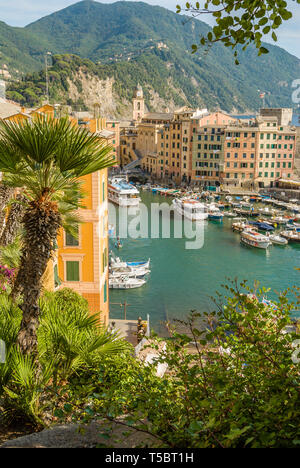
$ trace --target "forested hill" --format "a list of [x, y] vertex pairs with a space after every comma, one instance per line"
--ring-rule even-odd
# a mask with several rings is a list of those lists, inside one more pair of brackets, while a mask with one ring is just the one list
[[[55, 55], [50, 73], [51, 84], [50, 89], [51, 99], [89, 108], [91, 99], [103, 98], [108, 92], [107, 107], [121, 115], [126, 113], [135, 86], [139, 81], [145, 90], [148, 109], [178, 106], [184, 104], [241, 111], [252, 110], [259, 107], [258, 89], [266, 91], [267, 104], [273, 106], [291, 106], [291, 82], [299, 77], [300, 61], [279, 47], [269, 46], [270, 54], [258, 57], [253, 47], [240, 54], [240, 66], [235, 66], [231, 50], [216, 44], [207, 55], [204, 51], [191, 55], [191, 44], [199, 41], [199, 37], [210, 29], [206, 24], [195, 19], [188, 21], [183, 17], [160, 7], [156, 7], [140, 2], [119, 2], [112, 4], [103, 4], [91, 1], [83, 1], [39, 20], [23, 28], [12, 28], [0, 22], [0, 60], [5, 60], [16, 77], [16, 71], [34, 71], [9, 87], [9, 97], [34, 105], [44, 97], [45, 89], [43, 72], [36, 72], [42, 67], [43, 55], [48, 49]], [[98, 91], [94, 93], [89, 88], [89, 84]]]

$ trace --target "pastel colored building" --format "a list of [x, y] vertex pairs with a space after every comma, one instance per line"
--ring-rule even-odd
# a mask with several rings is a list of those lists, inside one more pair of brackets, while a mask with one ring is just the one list
[[[82, 188], [85, 195], [83, 205], [87, 208], [78, 210], [81, 221], [78, 227], [78, 237], [74, 238], [63, 230], [59, 234], [57, 241], [58, 247], [54, 261], [49, 262], [44, 278], [44, 286], [48, 289], [53, 289], [54, 280], [57, 288], [68, 287], [73, 289], [87, 299], [91, 313], [101, 312], [101, 320], [108, 325], [109, 315], [108, 255], [108, 207], [107, 190], [108, 170], [104, 169], [81, 178], [83, 184]], [[118, 122], [109, 121], [110, 130], [106, 129], [106, 119], [85, 119], [80, 121], [73, 116], [68, 116], [74, 125], [79, 125], [104, 138], [108, 144], [115, 144], [113, 153], [117, 159], [118, 138], [114, 142], [115, 132], [115, 126]], [[54, 118], [59, 114], [55, 106], [45, 105], [33, 110], [17, 109], [17, 113], [11, 112], [5, 119], [20, 122], [25, 119], [33, 119], [40, 114]], [[116, 133], [119, 131], [116, 125]]]
[[274, 186], [279, 178], [291, 178], [294, 170], [296, 143], [296, 130], [292, 127], [285, 127], [278, 124], [277, 117], [269, 117], [258, 117], [252, 124], [239, 122], [234, 125], [226, 125], [222, 126], [208, 125], [201, 127], [193, 135], [193, 152], [192, 179], [200, 185], [227, 186], [231, 185], [243, 187], [249, 189], [254, 189]]
[[105, 324], [108, 324], [109, 313], [108, 266], [108, 213], [107, 190], [107, 169], [83, 177], [83, 190], [86, 194], [86, 198], [82, 201], [86, 208], [78, 210], [82, 222], [78, 226], [78, 239], [62, 231], [58, 239], [57, 270], [57, 274], [61, 282], [60, 287], [70, 287], [87, 299], [92, 313], [101, 311], [101, 317]]

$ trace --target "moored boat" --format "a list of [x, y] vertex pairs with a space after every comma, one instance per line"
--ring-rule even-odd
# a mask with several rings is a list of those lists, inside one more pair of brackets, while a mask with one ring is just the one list
[[119, 257], [111, 257], [110, 262], [110, 267], [112, 271], [121, 271], [125, 272], [132, 271], [132, 270], [136, 271], [140, 269], [149, 269], [150, 265], [150, 258], [146, 261], [130, 262], [126, 262], [122, 261]]
[[118, 278], [110, 277], [109, 280], [109, 288], [112, 289], [132, 289], [142, 287], [145, 283], [146, 285], [146, 281], [145, 279], [137, 278], [133, 278], [126, 276], [122, 276]]
[[283, 231], [279, 234], [290, 242], [300, 243], [300, 232], [294, 231]]
[[232, 228], [233, 231], [241, 232], [248, 226], [250, 227], [246, 218], [237, 217], [233, 219]]
[[140, 199], [139, 195], [139, 191], [133, 185], [128, 183], [126, 177], [117, 176], [119, 177], [114, 177], [109, 180], [108, 187], [108, 199], [114, 203], [122, 207], [126, 207], [135, 206], [139, 205]]
[[224, 214], [225, 217], [234, 218], [236, 217], [236, 213], [232, 211], [225, 211]]
[[263, 249], [267, 249], [271, 243], [268, 237], [257, 232], [252, 229], [245, 229], [241, 234], [241, 242], [247, 245], [258, 248]]
[[269, 234], [269, 238], [272, 243], [272, 244], [283, 245], [287, 245], [289, 241], [280, 235], [275, 234], [271, 234], [270, 236]]
[[110, 269], [109, 279], [117, 279], [121, 278], [125, 276], [129, 278], [143, 278], [150, 273], [150, 270], [145, 268], [139, 268], [137, 269], [129, 269], [126, 272], [122, 271], [114, 270]]
[[249, 224], [253, 226], [257, 227], [258, 230], [265, 231], [269, 232], [274, 230], [274, 228], [270, 223], [262, 221], [250, 221]]
[[205, 205], [198, 201], [190, 198], [182, 199], [177, 198], [172, 201], [172, 205], [175, 211], [186, 218], [192, 221], [198, 221], [207, 219], [208, 215], [205, 211]]

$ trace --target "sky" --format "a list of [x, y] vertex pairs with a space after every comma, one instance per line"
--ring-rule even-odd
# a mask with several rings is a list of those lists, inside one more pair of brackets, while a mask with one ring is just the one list
[[[76, 3], [76, 0], [0, 0], [0, 20], [12, 26], [24, 26], [44, 16]], [[293, 13], [293, 18], [285, 23], [277, 30], [278, 40], [277, 44], [285, 49], [292, 54], [300, 58], [300, 5], [292, 0], [287, 0], [288, 6]], [[147, 0], [146, 3], [154, 5], [159, 5], [174, 11], [176, 10], [176, 5], [179, 4], [183, 6], [186, 0]], [[208, 20], [209, 15], [201, 16], [201, 20], [205, 21], [212, 25], [213, 19]], [[101, 3], [114, 3], [115, 0], [102, 0]], [[128, 0], [132, 2], [137, 0]]]

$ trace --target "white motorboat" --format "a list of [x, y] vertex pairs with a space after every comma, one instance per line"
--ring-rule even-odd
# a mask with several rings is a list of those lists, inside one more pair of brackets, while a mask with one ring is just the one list
[[265, 208], [261, 208], [260, 207], [259, 212], [262, 214], [266, 216], [275, 216], [276, 214], [276, 210], [273, 209], [268, 207], [263, 207]]
[[224, 214], [225, 217], [234, 218], [236, 217], [236, 213], [232, 211], [225, 211]]
[[138, 278], [131, 278], [127, 276], [122, 276], [118, 278], [113, 277], [109, 278], [109, 288], [112, 289], [132, 289], [142, 287], [145, 283], [146, 285], [146, 280]]
[[240, 201], [240, 207], [243, 208], [247, 209], [251, 209], [253, 206], [252, 204], [246, 201], [242, 201], [241, 203]]
[[241, 242], [250, 246], [262, 249], [267, 249], [270, 245], [271, 243], [268, 236], [263, 235], [252, 229], [245, 229], [241, 234]]
[[119, 278], [124, 277], [124, 275], [130, 278], [143, 278], [150, 273], [151, 270], [146, 268], [139, 268], [135, 269], [131, 269], [133, 270], [128, 269], [128, 271], [121, 271], [109, 269], [109, 278], [111, 279], [115, 279]]
[[268, 236], [268, 237], [272, 243], [273, 244], [282, 245], [286, 245], [288, 244], [288, 240], [281, 236], [277, 234], [272, 234]]
[[108, 187], [108, 199], [114, 203], [122, 207], [138, 206], [140, 201], [139, 192], [134, 186], [128, 183], [126, 177], [117, 176], [119, 177], [114, 177], [109, 180]]
[[172, 201], [172, 205], [174, 209], [178, 213], [188, 219], [192, 221], [199, 221], [207, 219], [208, 215], [205, 209], [205, 205], [198, 201], [191, 198], [183, 199], [176, 198]]
[[137, 271], [140, 269], [149, 269], [150, 265], [150, 257], [147, 261], [131, 262], [126, 262], [122, 261], [119, 257], [114, 257], [112, 256], [110, 260], [110, 267], [111, 271], [117, 271], [126, 273], [129, 271]]
[[300, 243], [300, 232], [298, 232], [294, 230], [295, 231], [283, 231], [279, 234], [286, 239], [291, 242]]
[[272, 217], [271, 221], [274, 225], [274, 223], [280, 225], [285, 225], [289, 223], [291, 218], [280, 216], [274, 216], [276, 217]]
[[240, 208], [240, 202], [232, 202], [230, 203], [233, 208]]

